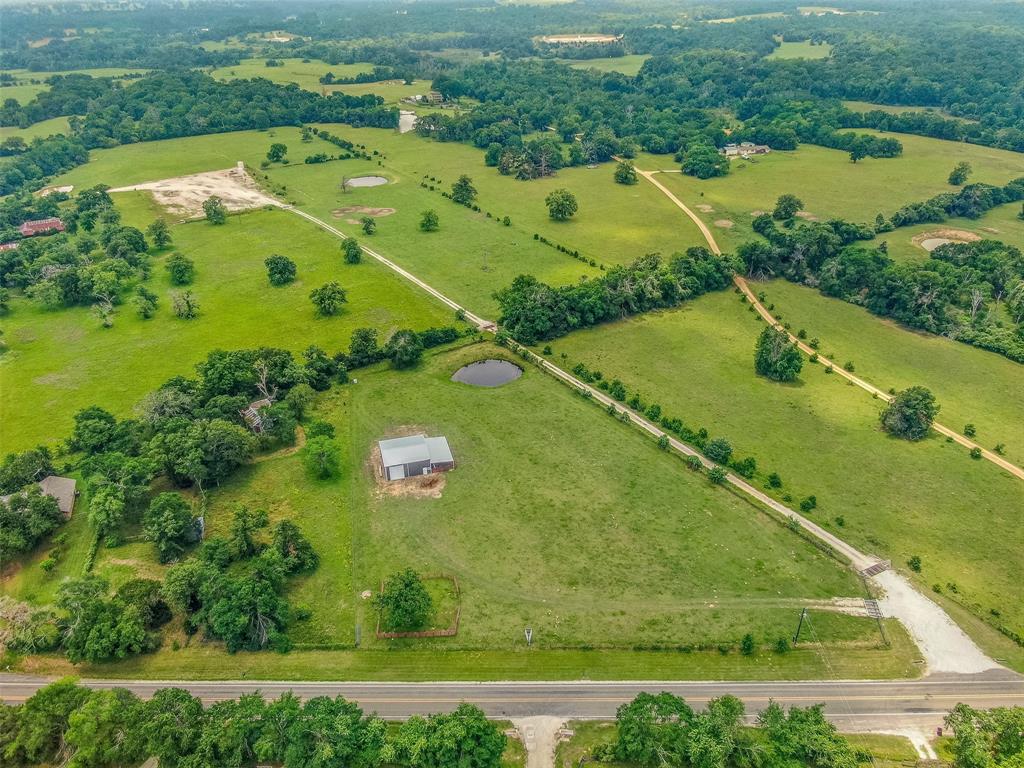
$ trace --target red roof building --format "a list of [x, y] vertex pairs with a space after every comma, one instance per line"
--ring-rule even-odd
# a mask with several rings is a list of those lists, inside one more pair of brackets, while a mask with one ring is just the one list
[[66, 229], [63, 223], [58, 217], [51, 217], [46, 219], [27, 221], [23, 223], [19, 226], [19, 232], [25, 237], [29, 237], [40, 234], [52, 232], [62, 232]]
[[18, 243], [13, 241], [11, 242], [7, 242], [0, 244], [0, 252], [5, 251], [18, 249]]

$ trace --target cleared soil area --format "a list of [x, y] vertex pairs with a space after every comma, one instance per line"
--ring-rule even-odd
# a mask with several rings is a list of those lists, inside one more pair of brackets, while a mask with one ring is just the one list
[[382, 217], [391, 215], [395, 213], [397, 209], [384, 207], [378, 208], [363, 206], [347, 206], [335, 209], [331, 211], [333, 218], [343, 218], [349, 214], [357, 214], [374, 217]]
[[954, 242], [966, 243], [978, 241], [982, 239], [978, 234], [965, 230], [943, 228], [920, 233], [911, 239], [914, 244], [929, 252], [942, 245]]
[[217, 196], [229, 211], [236, 212], [258, 208], [268, 205], [279, 206], [281, 202], [261, 190], [241, 164], [233, 168], [189, 175], [111, 189], [110, 192], [147, 191], [151, 192], [155, 201], [169, 212], [182, 220], [197, 219], [203, 216], [203, 205], [210, 197]]

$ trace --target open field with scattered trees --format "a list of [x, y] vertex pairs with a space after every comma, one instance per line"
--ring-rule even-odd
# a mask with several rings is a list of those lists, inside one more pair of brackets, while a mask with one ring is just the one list
[[[806, 145], [792, 151], [752, 157], [749, 161], [732, 159], [728, 176], [703, 180], [677, 173], [662, 173], [657, 178], [692, 208], [712, 229], [720, 245], [728, 251], [752, 237], [753, 211], [771, 211], [779, 195], [794, 194], [803, 202], [806, 213], [822, 220], [837, 217], [853, 222], [872, 224], [878, 212], [888, 217], [901, 206], [955, 190], [947, 181], [950, 172], [959, 161], [971, 163], [970, 181], [1001, 185], [1024, 174], [1024, 155], [1002, 150], [898, 133], [904, 151], [900, 157], [851, 162], [847, 152]], [[637, 159], [637, 166], [646, 170], [677, 168], [666, 157], [641, 154]], [[714, 226], [717, 220], [732, 220], [733, 227]], [[890, 240], [903, 234], [899, 231], [880, 238]], [[1016, 215], [1020, 206], [1008, 205]], [[711, 206], [711, 211], [701, 210], [700, 205]]]
[[[372, 325], [384, 331], [407, 327], [424, 328], [449, 321], [450, 313], [382, 266], [369, 261], [353, 267], [344, 265], [337, 239], [282, 210], [231, 216], [222, 228], [202, 221], [172, 227], [172, 245], [152, 260], [152, 277], [144, 284], [158, 296], [158, 310], [152, 319], [140, 319], [129, 302], [118, 308], [112, 328], [103, 328], [86, 306], [49, 311], [26, 299], [14, 300], [3, 324], [9, 348], [3, 359], [3, 450], [16, 450], [60, 440], [67, 434], [73, 412], [96, 403], [120, 415], [129, 415], [141, 396], [173, 374], [186, 373], [211, 350], [265, 345], [283, 347], [297, 352], [314, 343], [330, 349], [344, 346], [353, 328]], [[170, 252], [180, 252], [195, 262], [195, 281], [188, 287], [199, 301], [199, 316], [191, 321], [178, 318], [171, 312], [171, 294], [182, 289], [173, 286], [164, 264]], [[330, 280], [339, 280], [349, 292], [348, 304], [338, 317], [316, 319], [308, 295], [311, 289]], [[274, 253], [286, 254], [298, 264], [298, 278], [288, 286], [276, 287], [268, 282], [264, 260]]]
[[[241, 60], [238, 64], [214, 69], [210, 72], [211, 76], [220, 80], [251, 78], [265, 78], [277, 83], [294, 83], [306, 90], [320, 93], [324, 87], [319, 79], [330, 72], [337, 78], [351, 78], [361, 74], [367, 74], [373, 70], [373, 65], [364, 63], [332, 65], [322, 60], [306, 60], [299, 58], [249, 58]], [[268, 62], [277, 62], [269, 66]]]
[[935, 395], [942, 408], [938, 420], [959, 431], [969, 423], [975, 427], [976, 439], [989, 448], [1002, 443], [1007, 459], [1019, 465], [1024, 463], [1024, 440], [1019, 427], [1024, 421], [1024, 390], [1021, 386], [1021, 366], [996, 354], [973, 348], [939, 336], [914, 332], [845, 302], [827, 297], [812, 289], [776, 279], [766, 284], [754, 284], [755, 290], [765, 292], [766, 298], [793, 328], [805, 328], [809, 337], [820, 338], [822, 353], [832, 356], [839, 363], [854, 359], [858, 376], [885, 390], [891, 387], [900, 390], [915, 384], [927, 386]]
[[[555, 361], [570, 371], [579, 363], [601, 372], [605, 380], [621, 379], [629, 398], [638, 391], [646, 407], [658, 403], [662, 415], [680, 419], [691, 429], [706, 428], [711, 437], [728, 440], [733, 461], [749, 457], [756, 459], [755, 483], [774, 496], [805, 508], [811, 518], [864, 550], [888, 558], [929, 591], [933, 586], [970, 606], [983, 618], [1021, 628], [1020, 588], [1006, 565], [1020, 561], [1015, 512], [1020, 497], [1019, 481], [986, 462], [973, 461], [965, 450], [934, 435], [916, 444], [887, 436], [879, 427], [880, 404], [838, 377], [825, 374], [824, 357], [833, 351], [827, 333], [822, 333], [821, 363], [805, 363], [795, 383], [782, 384], [754, 375], [754, 344], [763, 326], [733, 292], [709, 294], [674, 311], [652, 314], [577, 333], [551, 344]], [[849, 362], [870, 377], [871, 369], [848, 345], [833, 362], [840, 367]], [[915, 555], [921, 559], [920, 574], [905, 565]], [[787, 323], [791, 321], [781, 301], [775, 309]], [[777, 473], [782, 484], [773, 489], [770, 474]], [[818, 332], [810, 325], [809, 338]]]

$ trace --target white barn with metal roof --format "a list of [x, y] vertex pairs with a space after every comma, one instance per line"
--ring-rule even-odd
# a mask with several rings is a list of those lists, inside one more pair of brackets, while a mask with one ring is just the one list
[[452, 452], [446, 438], [442, 436], [431, 437], [422, 434], [379, 441], [382, 475], [387, 480], [395, 480], [453, 469], [455, 464]]

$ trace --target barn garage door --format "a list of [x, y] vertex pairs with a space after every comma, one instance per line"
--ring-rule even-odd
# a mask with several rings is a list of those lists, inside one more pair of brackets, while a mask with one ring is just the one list
[[388, 468], [389, 480], [404, 479], [405, 477], [405, 465], [396, 465]]

